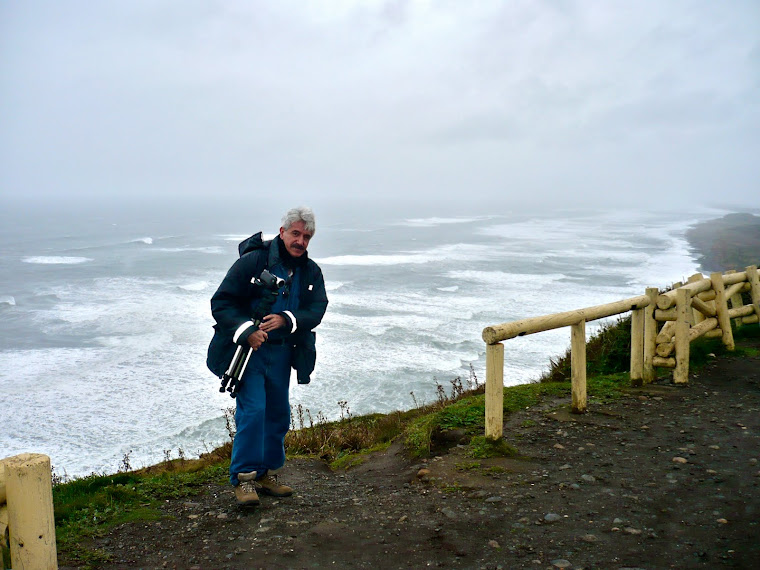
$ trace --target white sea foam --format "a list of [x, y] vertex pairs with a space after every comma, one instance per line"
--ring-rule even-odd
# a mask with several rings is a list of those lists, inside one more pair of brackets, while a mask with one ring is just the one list
[[16, 301], [14, 297], [12, 296], [0, 296], [0, 304], [7, 304], [12, 306], [16, 306]]
[[410, 265], [422, 264], [445, 261], [467, 261], [484, 260], [498, 256], [499, 252], [491, 246], [475, 244], [459, 243], [441, 246], [425, 250], [399, 252], [394, 254], [345, 255], [320, 258], [315, 261], [322, 265], [357, 266], [377, 266]]
[[142, 237], [144, 238], [139, 238], [131, 241], [131, 243], [142, 243], [148, 245], [152, 245], [154, 240], [150, 237]]
[[197, 252], [201, 253], [214, 254], [222, 254], [227, 253], [223, 248], [216, 246], [210, 246], [206, 247], [167, 247], [157, 248], [156, 251], [170, 253]]
[[182, 290], [189, 291], [202, 291], [208, 289], [210, 286], [209, 282], [205, 281], [200, 281], [196, 282], [186, 284], [177, 286]]
[[344, 287], [346, 284], [342, 282], [334, 281], [327, 281], [325, 284], [325, 288], [327, 292], [336, 291]]
[[86, 257], [64, 256], [30, 256], [22, 259], [22, 262], [33, 264], [62, 264], [66, 265], [86, 263], [94, 260]]
[[491, 219], [494, 217], [492, 216], [476, 216], [472, 217], [463, 217], [445, 218], [441, 217], [417, 218], [408, 219], [401, 223], [401, 225], [420, 227], [432, 227], [441, 225], [458, 224], [462, 224]]
[[443, 292], [454, 292], [458, 290], [459, 286], [454, 285], [454, 286], [441, 287], [437, 287], [436, 289]]
[[[220, 236], [226, 241], [240, 242], [251, 237], [252, 234], [224, 234]], [[262, 233], [262, 239], [266, 241], [274, 239], [278, 234]]]

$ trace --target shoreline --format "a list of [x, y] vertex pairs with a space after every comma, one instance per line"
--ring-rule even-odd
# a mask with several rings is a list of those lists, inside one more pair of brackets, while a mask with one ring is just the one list
[[756, 265], [760, 263], [760, 216], [744, 212], [737, 212], [713, 219], [697, 223], [686, 231], [685, 236], [690, 248], [694, 254], [700, 270], [706, 273], [718, 271], [723, 272], [730, 270], [743, 271], [748, 265]]

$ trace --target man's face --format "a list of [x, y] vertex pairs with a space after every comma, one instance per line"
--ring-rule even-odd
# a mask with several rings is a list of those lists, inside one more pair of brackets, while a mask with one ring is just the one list
[[288, 252], [294, 257], [301, 257], [306, 251], [313, 234], [307, 230], [303, 221], [299, 221], [294, 223], [286, 230], [280, 227], [280, 236]]

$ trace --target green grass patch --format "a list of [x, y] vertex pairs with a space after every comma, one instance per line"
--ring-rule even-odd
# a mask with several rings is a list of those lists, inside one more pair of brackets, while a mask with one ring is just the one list
[[468, 452], [471, 457], [484, 459], [494, 457], [509, 457], [517, 455], [517, 450], [508, 444], [503, 439], [493, 440], [484, 436], [476, 436], [471, 440]]
[[477, 469], [481, 467], [481, 463], [476, 461], [469, 462], [462, 462], [455, 464], [455, 469], [458, 471], [468, 471]]
[[336, 470], [346, 470], [364, 463], [373, 453], [385, 451], [390, 445], [391, 441], [385, 441], [377, 444], [369, 448], [355, 452], [351, 451], [342, 451], [330, 464], [331, 469]]
[[[226, 481], [228, 462], [207, 466], [195, 471], [178, 471], [175, 465], [172, 471], [119, 473], [112, 475], [102, 475], [94, 474], [64, 483], [58, 483], [53, 488], [53, 498], [58, 550], [65, 558], [88, 564], [108, 562], [108, 556], [99, 550], [83, 548], [82, 543], [88, 539], [102, 535], [114, 526], [133, 521], [158, 520], [161, 516], [159, 502], [168, 499], [195, 495], [206, 482], [213, 481]], [[188, 469], [195, 469], [195, 465], [188, 462]]]

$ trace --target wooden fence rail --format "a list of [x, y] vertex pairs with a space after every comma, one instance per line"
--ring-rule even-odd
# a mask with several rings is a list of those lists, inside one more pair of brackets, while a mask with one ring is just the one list
[[[502, 341], [521, 336], [564, 327], [571, 326], [571, 412], [584, 413], [587, 407], [585, 322], [631, 312], [631, 343], [630, 376], [633, 385], [651, 382], [655, 377], [654, 368], [659, 367], [673, 368], [674, 383], [688, 383], [688, 374], [690, 342], [703, 335], [720, 337], [729, 351], [735, 349], [730, 319], [734, 319], [735, 326], [760, 322], [760, 279], [757, 266], [749, 266], [742, 272], [713, 273], [706, 279], [700, 274], [693, 275], [686, 284], [676, 283], [670, 291], [660, 294], [657, 288], [647, 288], [645, 295], [587, 308], [525, 319], [486, 327], [481, 334], [486, 346], [485, 432], [487, 438], [500, 439], [503, 431], [503, 393], [504, 347]], [[742, 294], [748, 294], [749, 304], [744, 304]]]
[[44, 570], [57, 568], [57, 557], [52, 494], [51, 465], [49, 457], [39, 454], [23, 454], [0, 460], [0, 544], [4, 544], [9, 536], [10, 561], [5, 561], [0, 550], [0, 568], [10, 567], [16, 569], [39, 569]]

